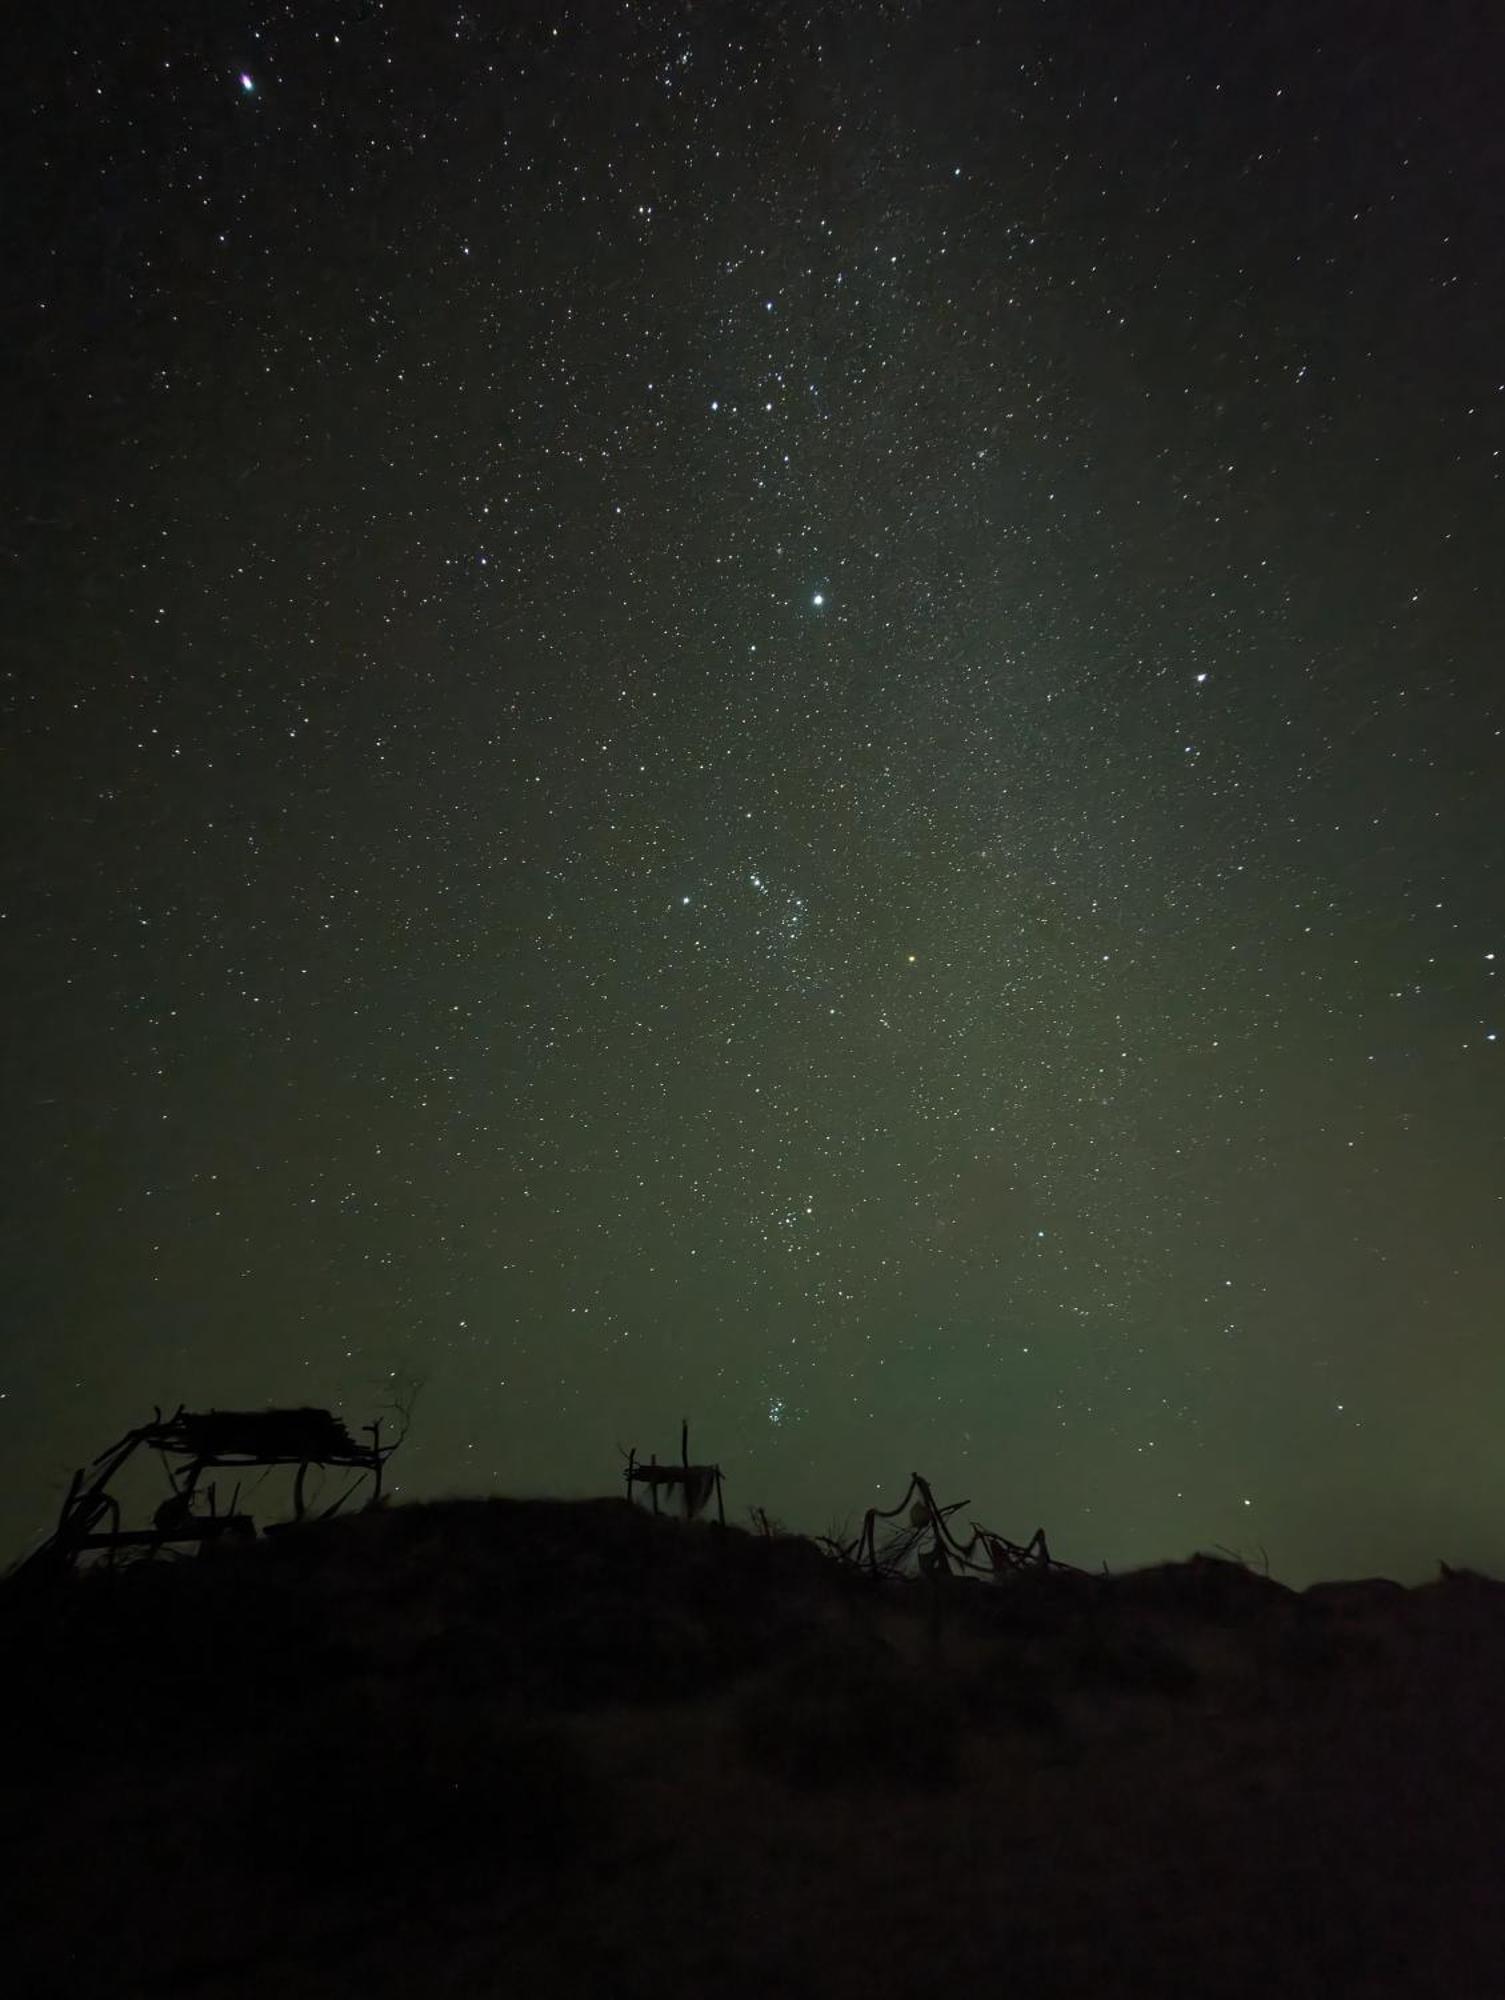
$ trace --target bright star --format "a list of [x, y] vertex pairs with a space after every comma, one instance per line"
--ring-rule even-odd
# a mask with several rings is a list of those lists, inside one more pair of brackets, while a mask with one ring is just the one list
[[815, 607], [822, 607], [825, 601], [824, 595], [820, 591], [813, 594], [812, 602]]
[[246, 93], [253, 93], [255, 89], [254, 81], [249, 74], [242, 72], [239, 79], [242, 90]]

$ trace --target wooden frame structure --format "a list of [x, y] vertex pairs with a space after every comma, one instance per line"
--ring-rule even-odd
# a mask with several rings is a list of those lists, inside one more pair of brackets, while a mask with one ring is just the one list
[[[1018, 1570], [1049, 1570], [1077, 1575], [1086, 1574], [1050, 1555], [1043, 1528], [1038, 1528], [1027, 1544], [1017, 1544], [973, 1521], [969, 1538], [963, 1543], [951, 1528], [951, 1521], [969, 1502], [938, 1504], [927, 1480], [916, 1471], [902, 1500], [890, 1510], [867, 1509], [860, 1535], [848, 1544], [829, 1536], [817, 1538], [829, 1554], [875, 1578], [901, 1575], [913, 1556], [921, 1573], [935, 1581], [954, 1574], [980, 1575], [999, 1580]], [[902, 1515], [906, 1522], [879, 1548], [878, 1523], [897, 1521]]]
[[628, 1500], [632, 1501], [634, 1485], [646, 1486], [650, 1492], [653, 1514], [660, 1513], [660, 1488], [679, 1491], [684, 1517], [687, 1521], [701, 1514], [713, 1492], [716, 1498], [718, 1524], [725, 1525], [722, 1469], [717, 1464], [691, 1465], [688, 1452], [688, 1420], [682, 1419], [681, 1464], [659, 1465], [655, 1455], [645, 1464], [638, 1464], [635, 1447], [628, 1452], [625, 1479]]
[[[237, 1511], [240, 1489], [238, 1480], [225, 1511], [219, 1511], [217, 1483], [199, 1484], [206, 1472], [294, 1467], [294, 1522], [306, 1518], [306, 1479], [310, 1466], [349, 1468], [357, 1479], [319, 1518], [336, 1514], [366, 1477], [373, 1483], [368, 1505], [380, 1499], [384, 1464], [401, 1440], [382, 1445], [380, 1419], [364, 1428], [371, 1442], [361, 1446], [331, 1412], [311, 1408], [191, 1413], [181, 1406], [167, 1419], [158, 1407], [152, 1422], [129, 1431], [87, 1466], [75, 1471], [54, 1532], [20, 1567], [72, 1567], [82, 1554], [101, 1551], [109, 1563], [128, 1550], [152, 1556], [167, 1548], [197, 1545], [204, 1553], [225, 1536], [252, 1537], [256, 1531], [252, 1516]], [[151, 1527], [122, 1528], [120, 1504], [109, 1488], [126, 1464], [141, 1448], [156, 1452], [164, 1464], [170, 1492], [154, 1512]]]

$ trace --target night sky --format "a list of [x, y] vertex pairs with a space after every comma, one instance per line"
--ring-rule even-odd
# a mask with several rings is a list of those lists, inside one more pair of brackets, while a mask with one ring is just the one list
[[754, 1503], [810, 1532], [899, 1497], [913, 1468], [992, 1526], [1088, 1566], [1262, 1546], [1276, 1575], [1429, 1574], [1439, 1557], [1505, 1570], [1505, 165], [1501, 26], [1485, 4], [958, 4], [214, 5], [27, 7], [9, 25], [3, 113], [3, 1125], [0, 1556], [49, 1523], [70, 1468], [161, 1405], [320, 1403], [363, 1423], [405, 1378], [424, 1377], [400, 1493], [620, 1491], [619, 1446], [720, 1458], [732, 1519]]

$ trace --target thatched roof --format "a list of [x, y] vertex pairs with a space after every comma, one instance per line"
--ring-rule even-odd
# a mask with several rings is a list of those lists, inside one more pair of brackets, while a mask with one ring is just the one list
[[258, 1462], [284, 1460], [329, 1463], [369, 1456], [371, 1447], [358, 1444], [334, 1414], [314, 1407], [285, 1410], [180, 1412], [157, 1428], [151, 1440], [157, 1447], [202, 1459], [242, 1458]]

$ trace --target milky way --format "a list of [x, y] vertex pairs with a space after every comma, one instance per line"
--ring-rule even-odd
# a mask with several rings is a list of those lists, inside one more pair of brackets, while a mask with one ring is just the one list
[[25, 21], [7, 90], [7, 649], [3, 735], [6, 1232], [0, 1431], [6, 1553], [46, 1520], [67, 1470], [158, 1404], [328, 1403], [360, 1422], [405, 1378], [425, 1378], [400, 1491], [613, 1491], [620, 1445], [674, 1452], [680, 1415], [727, 1471], [729, 1500], [819, 1530], [925, 1474], [994, 1526], [1093, 1566], [1222, 1546], [1264, 1553], [1282, 1576], [1501, 1562], [1504, 869], [1505, 244], [1495, 34], [1478, 10], [930, 5], [444, 9], [308, 4]]

